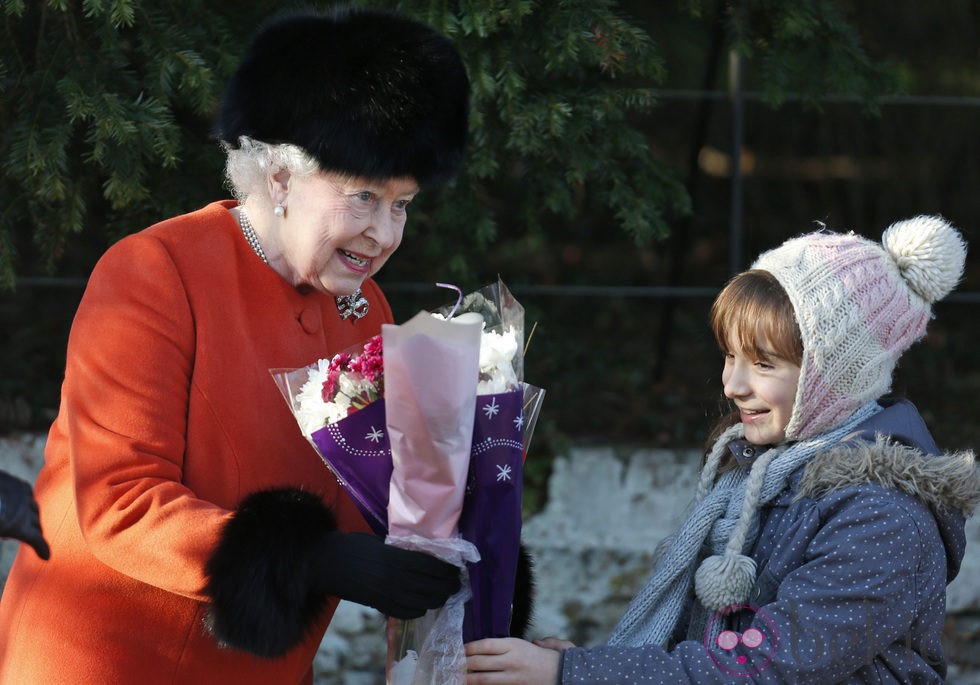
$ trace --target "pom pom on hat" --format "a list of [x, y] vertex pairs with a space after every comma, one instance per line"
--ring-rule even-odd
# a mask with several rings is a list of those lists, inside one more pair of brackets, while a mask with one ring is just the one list
[[303, 11], [280, 14], [260, 26], [226, 89], [214, 126], [215, 136], [234, 149], [243, 135], [271, 144], [288, 143], [302, 147], [323, 169], [373, 179], [411, 176], [424, 188], [449, 180], [461, 167], [468, 133], [469, 81], [459, 53], [449, 40], [425, 24], [390, 11], [342, 6], [327, 13]]
[[785, 433], [788, 440], [804, 439], [834, 427], [867, 402], [877, 400], [890, 389], [892, 373], [899, 357], [908, 347], [922, 337], [932, 316], [931, 305], [949, 293], [962, 277], [967, 247], [957, 229], [940, 217], [920, 216], [895, 223], [884, 232], [880, 245], [852, 233], [844, 234], [821, 231], [794, 238], [761, 255], [752, 267], [770, 272], [784, 288], [793, 306], [803, 345], [803, 357], [797, 393]]
[[927, 302], [936, 302], [950, 293], [960, 280], [964, 269], [966, 254], [966, 244], [958, 232], [945, 220], [936, 216], [920, 216], [894, 223], [883, 233], [882, 242], [911, 289]]

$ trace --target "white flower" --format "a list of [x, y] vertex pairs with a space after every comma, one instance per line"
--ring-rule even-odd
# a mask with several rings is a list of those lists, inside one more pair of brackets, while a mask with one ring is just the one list
[[350, 406], [350, 402], [349, 398], [368, 393], [374, 389], [374, 384], [355, 373], [341, 373], [338, 379], [337, 386], [337, 396], [334, 401], [342, 405], [345, 411]]
[[481, 339], [480, 356], [480, 378], [477, 390], [477, 394], [490, 394], [501, 393], [512, 389], [517, 386], [518, 380], [513, 363], [519, 348], [517, 333], [512, 327], [502, 332], [492, 331], [484, 331]]
[[314, 432], [335, 421], [347, 415], [346, 408], [341, 409], [334, 403], [325, 403], [322, 398], [322, 387], [328, 376], [329, 359], [320, 359], [316, 366], [309, 369], [307, 379], [296, 396], [296, 416], [303, 433], [308, 437]]
[[[514, 359], [520, 349], [517, 331], [512, 326], [503, 332], [485, 330], [485, 323], [481, 338], [479, 368], [480, 376], [477, 388], [478, 395], [503, 393], [514, 389], [519, 383], [514, 367]], [[445, 316], [436, 312], [431, 316], [446, 321]]]

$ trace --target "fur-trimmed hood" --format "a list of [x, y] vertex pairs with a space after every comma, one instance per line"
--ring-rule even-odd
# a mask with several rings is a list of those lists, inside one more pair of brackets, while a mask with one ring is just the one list
[[916, 497], [928, 505], [936, 519], [946, 552], [949, 580], [956, 576], [966, 547], [963, 526], [964, 519], [970, 517], [980, 502], [980, 474], [974, 452], [969, 450], [940, 454], [917, 410], [907, 400], [882, 400], [883, 409], [838, 446], [813, 458], [806, 466], [795, 488], [795, 498], [818, 498], [844, 487], [865, 484], [876, 484], [886, 489], [897, 490]]
[[929, 455], [916, 448], [896, 443], [890, 436], [878, 433], [873, 442], [853, 442], [816, 456], [807, 466], [798, 487], [797, 496], [815, 498], [842, 487], [866, 483], [876, 483], [887, 489], [896, 489], [918, 497], [934, 510], [952, 509], [969, 518], [980, 501], [980, 482], [974, 453], [970, 450], [940, 455]]

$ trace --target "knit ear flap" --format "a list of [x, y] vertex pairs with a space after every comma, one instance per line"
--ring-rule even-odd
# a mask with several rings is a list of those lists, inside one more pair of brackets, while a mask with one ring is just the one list
[[700, 564], [695, 574], [694, 584], [697, 597], [706, 608], [712, 611], [718, 611], [728, 606], [745, 602], [755, 582], [757, 569], [755, 561], [742, 553], [751, 525], [755, 516], [761, 490], [770, 462], [785, 450], [785, 446], [770, 449], [760, 455], [752, 466], [747, 482], [738, 521], [726, 546], [724, 554], [709, 556]]
[[718, 469], [731, 441], [744, 437], [744, 426], [740, 423], [736, 423], [728, 428], [718, 436], [705, 460], [700, 476], [695, 496], [695, 501], [700, 501], [710, 492], [714, 484]]

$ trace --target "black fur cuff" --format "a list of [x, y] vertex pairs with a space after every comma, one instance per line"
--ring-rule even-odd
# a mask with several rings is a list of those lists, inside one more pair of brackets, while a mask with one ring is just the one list
[[515, 581], [515, 589], [512, 610], [510, 632], [511, 637], [526, 638], [526, 634], [532, 623], [535, 590], [534, 577], [533, 559], [525, 544], [520, 544]]
[[281, 656], [302, 642], [321, 616], [328, 596], [318, 589], [316, 580], [321, 544], [325, 534], [338, 528], [331, 510], [315, 495], [296, 489], [280, 489], [254, 493], [243, 500], [224, 530], [218, 545], [205, 567], [208, 579], [205, 591], [212, 600], [207, 626], [222, 644], [265, 657]]

